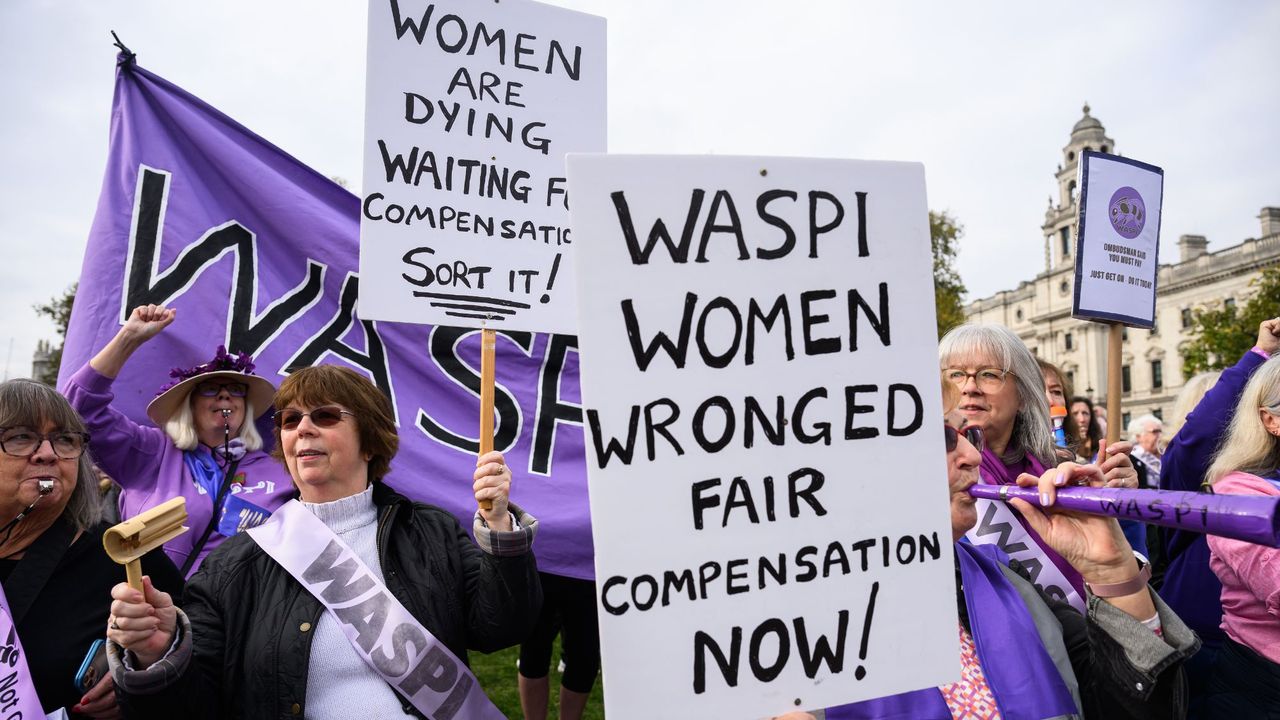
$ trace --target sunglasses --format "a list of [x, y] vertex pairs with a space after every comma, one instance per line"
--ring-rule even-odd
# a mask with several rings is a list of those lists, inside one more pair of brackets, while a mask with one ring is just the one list
[[957, 449], [960, 435], [962, 434], [977, 450], [982, 451], [984, 444], [984, 435], [981, 427], [974, 425], [968, 425], [959, 430], [948, 424], [944, 424], [945, 432], [945, 446], [948, 453], [953, 452]]
[[322, 406], [305, 413], [295, 409], [289, 409], [278, 411], [273, 415], [275, 426], [280, 429], [289, 430], [296, 429], [303, 417], [310, 417], [312, 423], [318, 427], [325, 428], [333, 427], [341, 423], [344, 415], [354, 416], [354, 414], [335, 406]]
[[195, 393], [202, 397], [215, 397], [219, 395], [224, 388], [231, 397], [243, 398], [247, 396], [248, 392], [248, 384], [241, 382], [225, 382], [205, 381], [198, 384], [195, 389]]

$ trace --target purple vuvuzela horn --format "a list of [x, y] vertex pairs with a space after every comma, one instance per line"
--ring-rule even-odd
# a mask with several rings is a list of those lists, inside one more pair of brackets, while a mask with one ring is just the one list
[[[1088, 487], [1066, 487], [1058, 490], [1054, 507], [1071, 511], [1140, 521], [1166, 527], [1220, 536], [1271, 547], [1280, 547], [1280, 497], [1205, 493], [1161, 490]], [[1040, 507], [1038, 488], [1003, 485], [976, 484], [969, 489], [969, 495], [979, 499], [1007, 501], [1018, 497], [1034, 506]]]

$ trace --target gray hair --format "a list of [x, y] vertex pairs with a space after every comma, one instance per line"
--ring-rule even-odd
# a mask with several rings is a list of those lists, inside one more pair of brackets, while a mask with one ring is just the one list
[[[75, 432], [86, 432], [85, 423], [64, 397], [51, 387], [30, 379], [15, 379], [0, 383], [0, 427], [29, 427], [38, 430], [48, 423], [60, 430]], [[98, 488], [98, 478], [87, 451], [78, 459], [76, 483], [62, 514], [77, 530], [84, 531], [96, 525], [100, 518], [100, 494]]]
[[[179, 450], [194, 450], [200, 444], [194, 423], [194, 417], [191, 407], [191, 395], [179, 407], [165, 423], [163, 429]], [[247, 395], [244, 399], [245, 419], [236, 437], [240, 438], [246, 450], [255, 451], [263, 448], [263, 440], [255, 425], [255, 410]]]
[[1048, 468], [1057, 465], [1052, 427], [1042, 374], [1035, 357], [1015, 333], [1002, 325], [966, 323], [950, 330], [939, 343], [940, 368], [947, 368], [953, 358], [970, 355], [987, 355], [1014, 377], [1019, 403], [1010, 442], [1002, 459], [1006, 463], [1016, 462], [1029, 454]]
[[1127, 428], [1127, 432], [1129, 439], [1136, 442], [1139, 436], [1147, 431], [1147, 425], [1153, 423], [1157, 426], [1163, 429], [1163, 423], [1160, 419], [1151, 414], [1146, 414], [1130, 421]]
[[1280, 356], [1274, 356], [1257, 369], [1241, 394], [1225, 437], [1206, 476], [1206, 483], [1213, 484], [1231, 472], [1242, 471], [1257, 475], [1264, 475], [1280, 467], [1280, 440], [1270, 434], [1264, 426], [1258, 410], [1264, 410], [1275, 416], [1280, 416]]

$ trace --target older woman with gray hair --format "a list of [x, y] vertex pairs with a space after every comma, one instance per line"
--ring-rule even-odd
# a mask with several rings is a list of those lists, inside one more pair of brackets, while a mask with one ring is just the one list
[[[101, 640], [111, 605], [105, 595], [124, 576], [123, 569], [107, 557], [100, 539], [106, 527], [99, 522], [98, 477], [86, 452], [89, 437], [82, 419], [54, 389], [30, 380], [11, 380], [0, 384], [0, 524], [0, 582], [3, 586], [0, 608], [0, 642], [10, 647], [5, 656], [6, 703], [17, 702], [20, 710], [24, 700], [38, 702], [45, 714], [65, 708], [75, 717], [119, 717], [111, 682], [106, 676], [93, 677], [82, 665], [95, 642]], [[143, 568], [156, 585], [178, 590], [183, 585], [176, 568], [159, 549], [143, 558]], [[38, 698], [21, 698], [24, 673]], [[10, 703], [4, 714], [17, 714]], [[16, 641], [4, 626], [16, 630]]]
[[[960, 388], [961, 400], [958, 409], [968, 424], [981, 427], [986, 439], [980, 467], [981, 483], [1013, 485], [1023, 472], [1039, 477], [1058, 463], [1054, 448], [1053, 427], [1037, 360], [1017, 335], [1004, 326], [964, 324], [948, 332], [939, 343], [939, 357], [943, 377]], [[1080, 575], [1056, 552], [1045, 544], [1017, 510], [1003, 503], [978, 500], [978, 524], [966, 534], [976, 544], [997, 543], [1003, 551], [1029, 569], [1034, 582], [1049, 595], [1066, 601], [1083, 612], [1086, 596]], [[1108, 487], [1137, 487], [1137, 475], [1127, 454], [1133, 447], [1128, 443], [1118, 443], [1100, 456], [1097, 463]]]

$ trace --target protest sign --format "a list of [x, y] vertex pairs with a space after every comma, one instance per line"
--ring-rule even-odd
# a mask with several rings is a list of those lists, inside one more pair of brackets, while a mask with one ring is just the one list
[[[326, 363], [348, 366], [371, 380], [391, 399], [400, 446], [386, 481], [401, 494], [448, 509], [468, 526], [476, 507], [471, 486], [476, 459], [480, 332], [463, 328], [375, 322], [356, 318], [355, 308], [367, 285], [356, 275], [360, 199], [191, 94], [129, 61], [117, 68], [108, 160], [64, 348], [60, 379], [64, 383], [115, 335], [134, 307], [153, 303], [178, 308], [177, 321], [133, 355], [112, 385], [113, 407], [135, 423], [150, 424], [144, 410], [173, 367], [205, 362], [219, 343], [254, 356], [257, 373], [277, 384], [294, 368]], [[536, 557], [541, 570], [577, 578], [593, 577], [578, 387], [578, 353], [576, 337], [498, 329], [495, 443], [519, 478], [511, 498], [541, 520]], [[269, 417], [261, 430], [271, 442]]]
[[1158, 246], [1163, 186], [1163, 169], [1136, 160], [1085, 150], [1081, 155], [1077, 253], [1073, 317], [1092, 320], [1115, 322], [1146, 328], [1154, 326], [1158, 270]]
[[524, 0], [484, 3], [455, 0], [370, 0], [360, 270], [363, 283], [359, 308], [360, 318], [435, 324], [573, 333], [576, 328], [563, 156], [568, 151], [605, 151], [605, 19]]
[[944, 461], [930, 248], [923, 170], [919, 164], [825, 160], [574, 155], [568, 159], [579, 294], [582, 394], [588, 430], [587, 451], [607, 712], [611, 718], [763, 717], [791, 709], [821, 707], [946, 683], [959, 677], [954, 574]]

